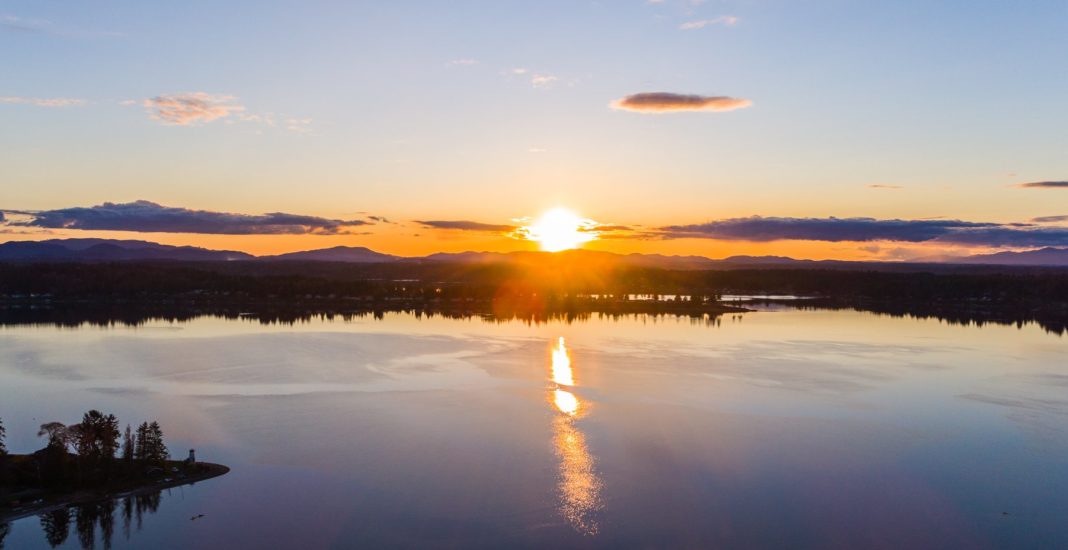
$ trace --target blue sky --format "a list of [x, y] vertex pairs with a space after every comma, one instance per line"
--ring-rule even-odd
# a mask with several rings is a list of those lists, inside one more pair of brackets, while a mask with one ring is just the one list
[[[458, 219], [497, 224], [563, 204], [600, 221], [651, 226], [696, 223], [755, 215], [797, 217], [947, 218], [1006, 223], [1068, 213], [1068, 190], [1019, 188], [1018, 182], [1067, 180], [1068, 5], [1063, 2], [684, 2], [180, 2], [0, 1], [0, 99], [0, 181], [0, 208], [41, 210], [145, 199], [176, 207], [254, 213], [283, 211], [342, 219], [365, 212], [398, 220]], [[610, 102], [643, 91], [745, 98], [752, 106], [727, 112], [635, 113], [609, 108]], [[217, 118], [170, 126], [152, 118], [146, 99], [202, 93], [232, 109]], [[405, 228], [384, 230], [400, 248], [423, 246], [400, 240]], [[57, 97], [81, 103], [59, 107], [34, 104]]]

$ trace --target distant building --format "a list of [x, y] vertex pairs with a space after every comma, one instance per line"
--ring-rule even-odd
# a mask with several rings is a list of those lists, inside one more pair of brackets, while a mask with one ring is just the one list
[[185, 463], [189, 465], [193, 465], [196, 463], [195, 454], [195, 449], [191, 449], [190, 448], [188, 457], [185, 461]]

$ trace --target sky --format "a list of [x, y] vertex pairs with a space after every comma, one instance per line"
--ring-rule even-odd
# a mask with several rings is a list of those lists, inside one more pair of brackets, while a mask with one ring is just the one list
[[590, 249], [620, 252], [896, 260], [1068, 245], [1068, 69], [1068, 3], [1061, 1], [734, 1], [698, 0], [373, 2], [279, 1], [187, 2], [0, 0], [0, 240], [88, 237], [128, 238], [268, 254], [349, 244], [407, 256], [441, 251], [538, 249], [528, 229], [541, 214], [559, 206], [576, 213]]

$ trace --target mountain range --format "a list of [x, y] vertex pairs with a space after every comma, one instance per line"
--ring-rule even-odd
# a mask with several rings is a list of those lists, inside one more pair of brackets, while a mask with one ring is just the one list
[[[484, 252], [439, 253], [418, 257], [405, 257], [381, 253], [364, 247], [337, 247], [266, 256], [256, 256], [240, 251], [214, 250], [190, 246], [175, 246], [137, 240], [89, 239], [53, 239], [41, 241], [12, 241], [0, 244], [0, 261], [50, 261], [54, 262], [85, 261], [95, 262], [106, 261], [272, 261], [356, 263], [425, 262], [477, 263], [530, 262], [542, 261], [550, 253], [525, 251], [505, 253]], [[653, 267], [688, 270], [739, 267], [838, 267], [856, 265], [901, 265], [897, 262], [855, 262], [832, 260], [800, 260], [779, 256], [734, 256], [723, 259], [714, 259], [698, 256], [668, 256], [656, 254], [621, 254], [583, 250], [572, 250], [554, 254], [559, 258], [580, 258], [586, 262], [609, 263], [638, 267]], [[958, 265], [1047, 266], [1068, 267], [1068, 248], [1047, 247], [1042, 249], [947, 258], [940, 258], [936, 263], [917, 259], [917, 263], [934, 263]]]

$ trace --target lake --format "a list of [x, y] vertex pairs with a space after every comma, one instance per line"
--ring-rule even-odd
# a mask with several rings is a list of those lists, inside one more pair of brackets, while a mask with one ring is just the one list
[[641, 316], [536, 324], [393, 314], [285, 325], [205, 317], [178, 323], [154, 321], [138, 326], [95, 327], [17, 326], [0, 328], [0, 410], [11, 452], [30, 452], [43, 446], [36, 427], [47, 421], [75, 422], [91, 407], [117, 415], [124, 425], [159, 419], [172, 455], [181, 458], [195, 447], [198, 459], [232, 467], [224, 477], [72, 513], [66, 530], [63, 517], [30, 517], [9, 523], [3, 544], [10, 548], [78, 547], [90, 543], [117, 548], [571, 547], [590, 548], [737, 548], [1068, 547], [1068, 339], [1033, 325], [965, 325], [852, 311], [778, 309], [705, 319]]

